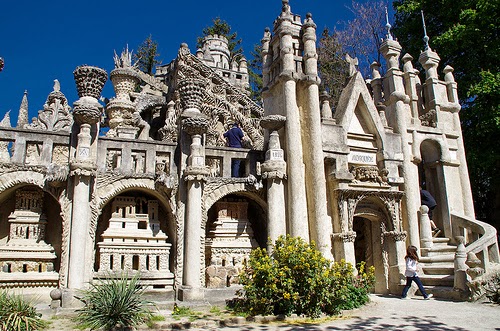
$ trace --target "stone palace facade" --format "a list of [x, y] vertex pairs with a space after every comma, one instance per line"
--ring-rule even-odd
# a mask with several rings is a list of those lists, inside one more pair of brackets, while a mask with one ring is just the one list
[[[351, 59], [350, 77], [334, 113], [319, 85], [316, 46], [317, 32], [311, 14], [304, 19], [290, 11], [289, 1], [282, 0], [282, 9], [271, 30], [265, 29], [263, 40], [263, 108], [249, 99], [247, 60], [231, 61], [226, 38], [219, 36], [207, 36], [203, 48], [192, 54], [186, 44], [182, 44], [175, 60], [157, 68], [155, 77], [142, 73], [133, 66], [128, 48], [114, 58], [115, 68], [109, 74], [116, 96], [104, 102], [99, 99], [109, 73], [97, 67], [79, 66], [73, 73], [80, 98], [70, 105], [57, 81], [38, 116], [29, 121], [26, 94], [21, 105], [16, 127], [12, 126], [8, 113], [0, 123], [0, 288], [52, 290], [52, 298], [70, 306], [73, 293], [95, 279], [140, 272], [141, 282], [150, 289], [183, 300], [197, 300], [238, 285], [238, 274], [253, 248], [266, 246], [280, 235], [298, 236], [315, 243], [325, 257], [376, 266], [376, 293], [401, 293], [406, 245], [421, 247], [424, 283], [437, 295], [466, 290], [469, 266], [486, 270], [499, 261], [495, 228], [475, 220], [472, 197], [459, 118], [460, 107], [452, 67], [446, 66], [440, 79], [438, 54], [428, 46], [417, 58], [425, 70], [425, 77], [420, 77], [410, 54], [401, 54], [401, 45], [388, 33], [380, 48], [387, 64], [383, 71], [377, 63], [372, 64], [372, 79], [364, 80]], [[442, 231], [441, 237], [432, 238], [426, 207], [420, 207], [419, 185], [424, 182], [438, 202], [433, 219]], [[245, 133], [244, 148], [227, 148], [221, 135], [237, 120]], [[231, 177], [231, 160], [241, 160], [240, 177]]]

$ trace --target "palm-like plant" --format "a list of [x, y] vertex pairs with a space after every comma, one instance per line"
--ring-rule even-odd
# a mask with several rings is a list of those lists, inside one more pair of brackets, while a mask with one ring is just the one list
[[85, 304], [83, 308], [77, 310], [77, 314], [76, 320], [92, 330], [102, 329], [103, 330], [119, 330], [124, 328], [137, 326], [147, 321], [152, 315], [149, 308], [155, 305], [151, 302], [143, 299], [144, 288], [139, 283], [139, 273], [129, 279], [128, 274], [123, 274], [117, 278], [110, 274], [108, 279], [101, 279], [96, 282], [91, 284], [89, 289], [81, 291], [81, 296], [77, 298]]
[[27, 300], [20, 295], [12, 294], [2, 291], [0, 291], [0, 331], [26, 331], [41, 330], [47, 325], [41, 318], [41, 314], [36, 311], [33, 301]]

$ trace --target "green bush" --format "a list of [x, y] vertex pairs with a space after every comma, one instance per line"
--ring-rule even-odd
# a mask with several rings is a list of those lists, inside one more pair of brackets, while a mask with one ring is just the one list
[[41, 314], [37, 312], [33, 302], [25, 299], [20, 295], [10, 294], [4, 291], [0, 291], [0, 323], [1, 331], [23, 331], [40, 330], [46, 327], [46, 323], [41, 318]]
[[364, 263], [359, 266], [360, 272], [354, 277], [354, 268], [343, 260], [333, 264], [322, 256], [316, 248], [314, 242], [308, 245], [303, 239], [287, 236], [281, 236], [276, 241], [273, 247], [273, 256], [268, 256], [266, 249], [257, 249], [252, 252], [247, 265], [240, 275], [240, 280], [243, 285], [243, 291], [238, 292], [239, 298], [235, 303], [234, 310], [239, 311], [246, 311], [251, 315], [283, 314], [288, 316], [293, 313], [317, 318], [322, 312], [330, 315], [337, 314], [343, 309], [351, 309], [360, 306], [368, 301], [368, 293], [374, 283], [374, 269], [365, 270]]
[[101, 280], [91, 284], [89, 290], [81, 290], [81, 296], [77, 298], [85, 304], [83, 308], [77, 310], [76, 321], [93, 330], [102, 329], [107, 331], [132, 327], [142, 324], [153, 316], [149, 308], [154, 306], [151, 302], [143, 299], [144, 288], [139, 285], [139, 273], [130, 278], [125, 274], [115, 278], [111, 274], [109, 278]]

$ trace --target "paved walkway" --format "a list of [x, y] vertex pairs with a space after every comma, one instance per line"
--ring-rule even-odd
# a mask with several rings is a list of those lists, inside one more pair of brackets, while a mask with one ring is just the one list
[[[209, 328], [213, 330], [236, 330], [259, 331], [286, 330], [292, 331], [305, 330], [405, 330], [476, 331], [500, 330], [500, 306], [488, 303], [455, 302], [438, 299], [424, 300], [420, 297], [404, 300], [391, 296], [384, 296], [372, 295], [372, 302], [362, 308], [348, 312], [345, 318], [328, 322], [320, 325], [315, 324], [307, 325], [291, 325], [275, 323], [269, 324], [250, 324], [227, 327]], [[203, 329], [190, 329], [194, 331]]]

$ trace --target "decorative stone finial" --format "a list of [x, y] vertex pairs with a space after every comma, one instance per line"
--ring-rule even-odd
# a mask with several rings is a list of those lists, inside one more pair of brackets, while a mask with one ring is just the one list
[[430, 49], [429, 45], [429, 41], [430, 39], [427, 34], [426, 28], [424, 15], [423, 10], [421, 10], [421, 14], [423, 26], [424, 34], [423, 40], [424, 42], [424, 51], [426, 51]]
[[4, 66], [5, 62], [3, 58], [1, 56], [0, 59], [0, 73], [4, 68]]
[[28, 125], [28, 101], [27, 97], [28, 93], [25, 89], [24, 93], [19, 110], [17, 125], [18, 128], [24, 128], [25, 125]]
[[181, 103], [183, 107], [183, 116], [185, 117], [201, 115], [201, 105], [203, 101], [204, 91], [206, 86], [206, 82], [201, 79], [191, 78], [187, 78], [180, 81], [178, 85], [178, 89], [180, 94]]
[[122, 52], [120, 56], [117, 55], [116, 51], [114, 51], [114, 58], [113, 56], [115, 68], [129, 68], [134, 66], [132, 63], [132, 57], [133, 51], [129, 51], [128, 47], [128, 43], [125, 48]]
[[103, 69], [93, 66], [82, 65], [77, 67], [73, 73], [74, 77], [77, 87], [78, 94], [80, 98], [88, 96], [98, 99], [107, 80], [107, 72]]
[[105, 70], [97, 67], [84, 65], [76, 68], [73, 73], [80, 99], [74, 103], [74, 108], [73, 115], [78, 123], [83, 124], [94, 124], [99, 121], [102, 111], [102, 107], [98, 101], [102, 90], [107, 80], [107, 74]]
[[357, 57], [353, 58], [347, 53], [346, 52], [345, 59], [346, 61], [349, 65], [349, 76], [352, 76], [356, 74], [358, 70], [357, 69], [359, 62]]
[[390, 23], [389, 24], [388, 11], [386, 6], [385, 8], [386, 24], [385, 26], [387, 30], [387, 32], [386, 39], [391, 40], [393, 40], [393, 37], [391, 33], [391, 27], [392, 27]]
[[11, 127], [10, 115], [10, 111], [11, 110], [7, 111], [2, 120], [1, 122], [0, 120], [0, 127], [12, 128]]

